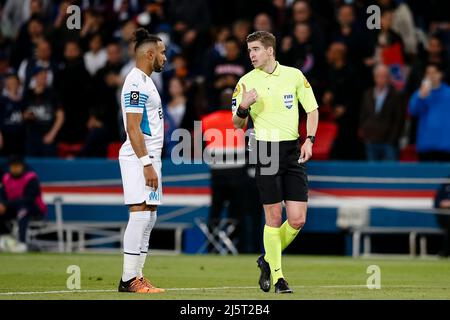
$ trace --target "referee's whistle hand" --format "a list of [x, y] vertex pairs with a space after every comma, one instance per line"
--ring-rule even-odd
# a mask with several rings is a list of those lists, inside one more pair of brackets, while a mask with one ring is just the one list
[[312, 155], [312, 146], [313, 144], [307, 139], [303, 145], [302, 145], [300, 154], [300, 158], [298, 159], [298, 163], [304, 163], [311, 159]]
[[254, 88], [249, 91], [246, 90], [246, 87], [244, 83], [242, 83], [242, 87], [243, 91], [242, 96], [242, 102], [241, 100], [240, 106], [245, 109], [249, 108], [251, 105], [255, 103], [258, 97], [257, 91]]
[[158, 177], [152, 165], [150, 165], [144, 167], [144, 175], [146, 183], [146, 185], [152, 188], [156, 191], [158, 187]]

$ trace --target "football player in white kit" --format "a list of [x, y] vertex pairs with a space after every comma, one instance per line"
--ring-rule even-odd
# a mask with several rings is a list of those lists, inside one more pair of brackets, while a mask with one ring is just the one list
[[161, 167], [161, 154], [163, 145], [164, 123], [160, 96], [150, 76], [154, 72], [161, 72], [166, 61], [165, 46], [161, 39], [148, 33], [145, 29], [141, 28], [136, 31], [135, 36], [136, 67], [131, 70], [125, 80], [121, 94], [121, 105], [127, 138], [119, 151], [119, 160], [123, 185], [125, 203], [129, 208], [129, 220], [124, 235], [124, 257], [123, 272], [118, 288], [118, 292], [153, 293], [165, 292], [164, 290], [153, 286], [150, 281], [143, 276], [143, 270], [148, 250], [150, 234], [155, 223], [157, 206], [161, 204], [162, 198]]

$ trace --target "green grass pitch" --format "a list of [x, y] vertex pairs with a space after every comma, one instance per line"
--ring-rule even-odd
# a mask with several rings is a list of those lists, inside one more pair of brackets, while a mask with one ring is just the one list
[[[290, 255], [283, 256], [283, 273], [294, 291], [293, 295], [277, 295], [273, 293], [273, 286], [270, 293], [262, 293], [257, 284], [259, 273], [256, 264], [256, 255], [223, 256], [209, 255], [149, 256], [144, 273], [157, 285], [168, 289], [165, 293], [148, 295], [121, 293], [116, 292], [122, 268], [122, 256], [118, 254], [62, 254], [35, 253], [22, 255], [0, 254], [0, 299], [139, 299], [186, 299], [193, 300], [210, 299], [214, 300], [251, 299], [260, 300], [283, 299], [450, 299], [450, 259], [377, 259], [353, 259], [349, 257], [333, 257]], [[70, 274], [66, 273], [69, 265], [78, 265], [81, 271], [81, 290], [68, 290], [66, 283]], [[381, 289], [368, 289], [366, 285], [369, 275], [366, 268], [371, 265], [378, 265], [381, 271]]]

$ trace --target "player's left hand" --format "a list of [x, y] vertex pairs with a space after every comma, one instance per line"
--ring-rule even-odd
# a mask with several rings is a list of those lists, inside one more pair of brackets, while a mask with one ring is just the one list
[[306, 140], [302, 146], [301, 149], [300, 158], [298, 159], [298, 163], [306, 163], [312, 156], [312, 147], [313, 145], [309, 139], [306, 139]]
[[153, 189], [155, 192], [158, 188], [158, 178], [157, 174], [152, 165], [148, 165], [150, 166], [145, 166], [143, 170], [144, 170], [144, 175], [146, 183], [146, 185]]

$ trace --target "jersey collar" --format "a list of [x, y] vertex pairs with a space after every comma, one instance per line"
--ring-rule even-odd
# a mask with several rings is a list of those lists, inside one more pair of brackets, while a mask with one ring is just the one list
[[279, 76], [280, 74], [280, 65], [278, 61], [274, 61], [276, 62], [276, 66], [274, 71], [272, 73], [268, 73], [260, 69], [259, 70], [258, 68], [259, 72], [264, 73], [262, 74], [266, 77], [272, 76], [271, 75], [275, 76]]

